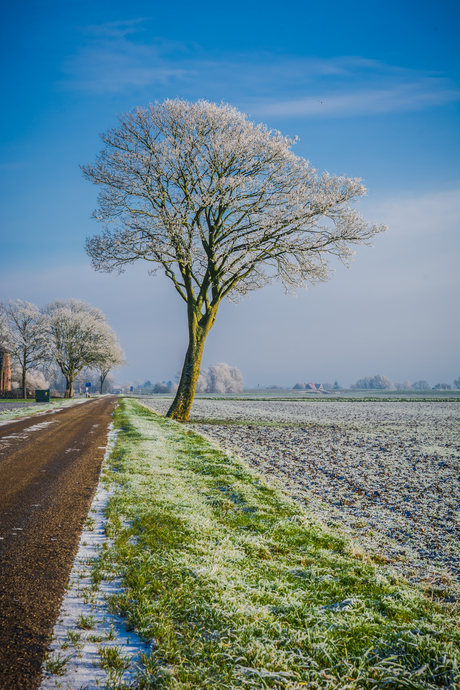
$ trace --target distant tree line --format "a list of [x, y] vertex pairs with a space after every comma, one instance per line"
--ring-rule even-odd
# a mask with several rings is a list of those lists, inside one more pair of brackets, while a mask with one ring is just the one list
[[[350, 389], [355, 390], [447, 390], [460, 389], [460, 377], [453, 381], [452, 385], [448, 383], [439, 383], [432, 387], [426, 380], [419, 380], [413, 383], [406, 381], [402, 383], [394, 383], [386, 376], [380, 374], [372, 377], [365, 377], [350, 385]], [[317, 390], [322, 390], [326, 391], [335, 390], [341, 390], [342, 388], [336, 380], [334, 383], [311, 384], [305, 383], [296, 383], [293, 387], [294, 390], [314, 390], [315, 385]]]
[[419, 380], [413, 383], [406, 381], [402, 383], [394, 383], [387, 377], [383, 375], [377, 375], [372, 377], [366, 377], [359, 379], [356, 383], [351, 385], [351, 389], [394, 390], [445, 390], [460, 389], [460, 378], [453, 381], [453, 385], [446, 383], [439, 383], [432, 387], [426, 380]]
[[[218, 394], [231, 393], [235, 394], [243, 392], [243, 377], [241, 371], [236, 367], [232, 367], [225, 363], [217, 363], [206, 369], [201, 369], [196, 390], [197, 393], [216, 393]], [[149, 380], [142, 384], [137, 380], [135, 389], [149, 389], [153, 394], [166, 393], [176, 393], [178, 386], [176, 382], [169, 381], [157, 382], [153, 385]]]
[[176, 392], [175, 391], [177, 388], [177, 383], [170, 381], [158, 381], [153, 384], [149, 380], [144, 383], [137, 381], [136, 380], [134, 388], [137, 390], [146, 390], [155, 394]]
[[109, 325], [102, 311], [81, 300], [53, 300], [40, 309], [32, 303], [15, 300], [0, 303], [0, 346], [11, 355], [12, 367], [12, 388], [21, 388], [25, 397], [27, 389], [48, 388], [51, 383], [64, 387], [66, 397], [73, 397], [76, 383], [84, 377], [84, 383], [96, 383], [102, 394], [106, 382], [110, 380], [109, 371], [125, 364], [125, 356], [114, 331]]

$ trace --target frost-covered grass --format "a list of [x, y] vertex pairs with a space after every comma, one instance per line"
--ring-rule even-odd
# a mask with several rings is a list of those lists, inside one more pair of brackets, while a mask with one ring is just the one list
[[37, 414], [53, 411], [70, 405], [83, 402], [85, 399], [79, 398], [67, 399], [52, 400], [50, 403], [41, 403], [37, 404], [32, 401], [26, 401], [32, 403], [28, 405], [23, 405], [16, 407], [10, 407], [9, 404], [13, 405], [18, 402], [15, 400], [0, 400], [0, 423], [2, 422]]
[[[282, 488], [326, 523], [336, 521], [361, 548], [376, 554], [413, 580], [443, 583], [460, 576], [460, 479], [459, 402], [391, 402], [281, 401], [221, 400], [194, 400], [190, 422], [194, 429], [213, 439], [224, 448], [233, 449], [253, 466], [277, 481]], [[144, 403], [165, 412], [167, 401], [148, 401]]]
[[363, 556], [333, 528], [326, 527], [232, 453], [224, 451], [185, 426], [154, 414], [133, 400], [125, 399], [115, 412], [115, 425], [119, 431], [107, 479], [116, 486], [107, 508], [107, 535], [113, 540], [94, 566], [94, 577], [120, 577], [123, 589], [111, 597], [111, 609], [125, 616], [127, 624], [151, 644], [135, 687], [142, 688], [336, 688], [354, 690], [365, 688], [454, 688], [460, 680], [458, 605], [447, 590], [421, 590], [397, 579], [384, 565]]
[[[430, 427], [435, 428], [439, 425], [445, 428], [450, 425], [452, 432], [458, 430], [459, 412], [459, 401], [422, 401], [415, 399], [411, 402], [395, 400], [387, 401], [376, 398], [371, 401], [363, 400], [337, 400], [330, 398], [319, 398], [304, 400], [253, 399], [203, 398], [195, 397], [190, 416], [190, 423], [211, 423], [215, 424], [232, 422], [250, 425], [254, 423], [269, 425], [314, 425], [326, 428], [332, 425], [341, 428], [367, 430], [370, 425], [374, 431], [378, 425], [384, 432], [394, 428], [413, 430]], [[172, 402], [162, 396], [152, 396], [141, 401], [164, 414]]]

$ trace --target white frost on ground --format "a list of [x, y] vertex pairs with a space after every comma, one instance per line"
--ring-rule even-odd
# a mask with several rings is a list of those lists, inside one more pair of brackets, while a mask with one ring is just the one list
[[[51, 652], [44, 664], [42, 682], [39, 690], [81, 690], [94, 690], [105, 687], [107, 683], [128, 683], [133, 680], [137, 668], [140, 663], [140, 654], [148, 651], [149, 646], [143, 643], [134, 632], [127, 632], [123, 619], [109, 612], [106, 599], [121, 589], [118, 580], [102, 581], [96, 590], [91, 588], [91, 562], [108, 541], [105, 532], [105, 520], [103, 512], [110, 495], [100, 484], [90, 508], [89, 518], [82, 533], [78, 552], [72, 570], [58, 619], [53, 631], [53, 640], [49, 648]], [[101, 665], [101, 652], [104, 648], [109, 650], [105, 669]], [[110, 432], [105, 463], [114, 441], [114, 433]]]
[[[204, 400], [194, 400], [190, 421], [196, 430], [243, 457], [253, 466], [270, 476], [292, 496], [311, 510], [323, 522], [336, 522], [364, 550], [375, 553], [413, 580], [424, 580], [441, 585], [460, 574], [460, 477], [459, 404], [455, 402], [344, 402], [325, 400], [292, 401]], [[171, 401], [162, 398], [142, 402], [162, 413], [166, 413]]]

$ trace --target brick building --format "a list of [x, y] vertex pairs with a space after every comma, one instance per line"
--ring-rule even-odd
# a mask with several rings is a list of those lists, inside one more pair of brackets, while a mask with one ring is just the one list
[[0, 346], [0, 395], [7, 395], [11, 390], [11, 366], [10, 355], [5, 349]]

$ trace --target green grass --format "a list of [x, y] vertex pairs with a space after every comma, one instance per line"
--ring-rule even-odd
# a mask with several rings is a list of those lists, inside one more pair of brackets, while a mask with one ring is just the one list
[[105, 478], [115, 484], [115, 492], [107, 507], [107, 534], [114, 544], [102, 552], [94, 564], [95, 581], [111, 575], [121, 577], [123, 588], [109, 600], [112, 610], [124, 616], [127, 626], [151, 643], [151, 652], [143, 656], [143, 667], [137, 679], [137, 688], [335, 688], [339, 689], [453, 688], [460, 682], [459, 607], [449, 591], [420, 590], [398, 579], [375, 559], [360, 555], [334, 528], [325, 528], [254, 470], [180, 424], [152, 413], [133, 399], [123, 399], [115, 412], [115, 425], [119, 434]]
[[114, 673], [120, 678], [124, 671], [130, 667], [131, 663], [131, 659], [122, 655], [122, 647], [101, 647], [99, 650], [99, 654], [101, 662], [101, 667], [110, 673]]
[[44, 666], [45, 670], [51, 674], [61, 676], [65, 674], [66, 670], [66, 665], [73, 655], [73, 654], [66, 656], [62, 656], [59, 654], [53, 658], [49, 657], [45, 659]]
[[80, 615], [78, 618], [77, 623], [78, 627], [84, 630], [89, 630], [93, 629], [95, 625], [95, 621], [93, 616], [88, 616]]

